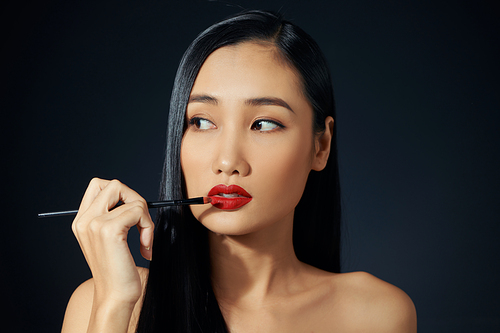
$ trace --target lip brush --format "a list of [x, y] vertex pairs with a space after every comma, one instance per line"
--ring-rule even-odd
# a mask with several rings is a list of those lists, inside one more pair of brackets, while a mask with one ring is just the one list
[[[169, 206], [189, 205], [198, 204], [205, 204], [209, 203], [213, 200], [208, 197], [195, 197], [197, 198], [184, 199], [172, 200], [149, 202], [147, 202], [148, 208], [157, 208]], [[61, 216], [76, 215], [78, 212], [78, 210], [71, 210], [69, 211], [62, 211], [56, 212], [42, 213], [38, 214], [38, 218], [52, 217]]]

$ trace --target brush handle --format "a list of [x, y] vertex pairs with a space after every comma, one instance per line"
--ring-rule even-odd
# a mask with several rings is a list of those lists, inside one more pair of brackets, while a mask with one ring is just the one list
[[[148, 208], [159, 208], [169, 206], [189, 205], [196, 204], [205, 204], [211, 202], [211, 199], [207, 197], [199, 197], [195, 198], [187, 199], [169, 200], [163, 201], [147, 202]], [[38, 218], [75, 215], [78, 213], [78, 210], [71, 210], [69, 211], [62, 211], [56, 212], [42, 213], [38, 214]], [[119, 206], [118, 204], [115, 208]]]
[[207, 201], [208, 198], [200, 197], [196, 198], [186, 199], [172, 200], [164, 201], [148, 202], [148, 208], [157, 208], [169, 206], [189, 205], [194, 204], [203, 204], [207, 203], [211, 201]]
[[40, 213], [38, 214], [38, 218], [53, 217], [59, 216], [63, 216], [76, 215], [78, 212], [78, 210], [72, 210], [68, 211], [51, 212], [47, 213]]

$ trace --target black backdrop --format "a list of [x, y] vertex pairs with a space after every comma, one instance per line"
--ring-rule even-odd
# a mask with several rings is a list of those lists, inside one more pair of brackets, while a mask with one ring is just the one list
[[[344, 271], [365, 270], [403, 289], [413, 298], [417, 308], [420, 332], [496, 332], [500, 331], [499, 244], [499, 115], [499, 7], [492, 1], [316, 1], [256, 1], [230, 0], [244, 7], [279, 10], [311, 34], [324, 50], [332, 70], [338, 111], [338, 138], [346, 230]], [[156, 196], [162, 161], [169, 96], [177, 64], [190, 41], [207, 25], [240, 10], [222, 1], [183, 1], [18, 1], [2, 10], [1, 110], [2, 114], [2, 196], [3, 228], [1, 261], [2, 297], [8, 309], [2, 311], [2, 331], [54, 332], [60, 329], [66, 303], [73, 289], [91, 275], [70, 229], [71, 218], [36, 219], [36, 213], [76, 208], [91, 177], [118, 178], [152, 201]], [[147, 265], [138, 255], [137, 231], [132, 231], [130, 243], [138, 264]]]

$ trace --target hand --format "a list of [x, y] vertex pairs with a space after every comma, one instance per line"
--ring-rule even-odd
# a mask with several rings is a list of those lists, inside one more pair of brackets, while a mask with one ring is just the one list
[[[152, 255], [151, 248], [154, 230], [154, 225], [150, 217], [146, 201], [133, 190], [116, 180], [111, 181], [95, 178], [90, 183], [82, 200], [78, 213], [73, 222], [72, 228], [94, 277], [94, 305], [99, 304], [126, 304], [131, 305], [135, 304], [142, 294], [141, 281], [127, 243], [128, 230], [135, 225], [140, 232], [141, 254], [150, 261]], [[113, 209], [120, 200], [124, 204]]]

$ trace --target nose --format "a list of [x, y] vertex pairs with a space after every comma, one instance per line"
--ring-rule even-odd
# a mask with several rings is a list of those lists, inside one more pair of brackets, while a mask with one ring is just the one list
[[245, 139], [235, 131], [231, 133], [226, 133], [225, 135], [221, 135], [218, 140], [212, 167], [212, 171], [216, 174], [224, 174], [228, 176], [246, 176], [250, 174], [251, 169], [250, 165], [245, 157], [244, 151], [245, 151]]

